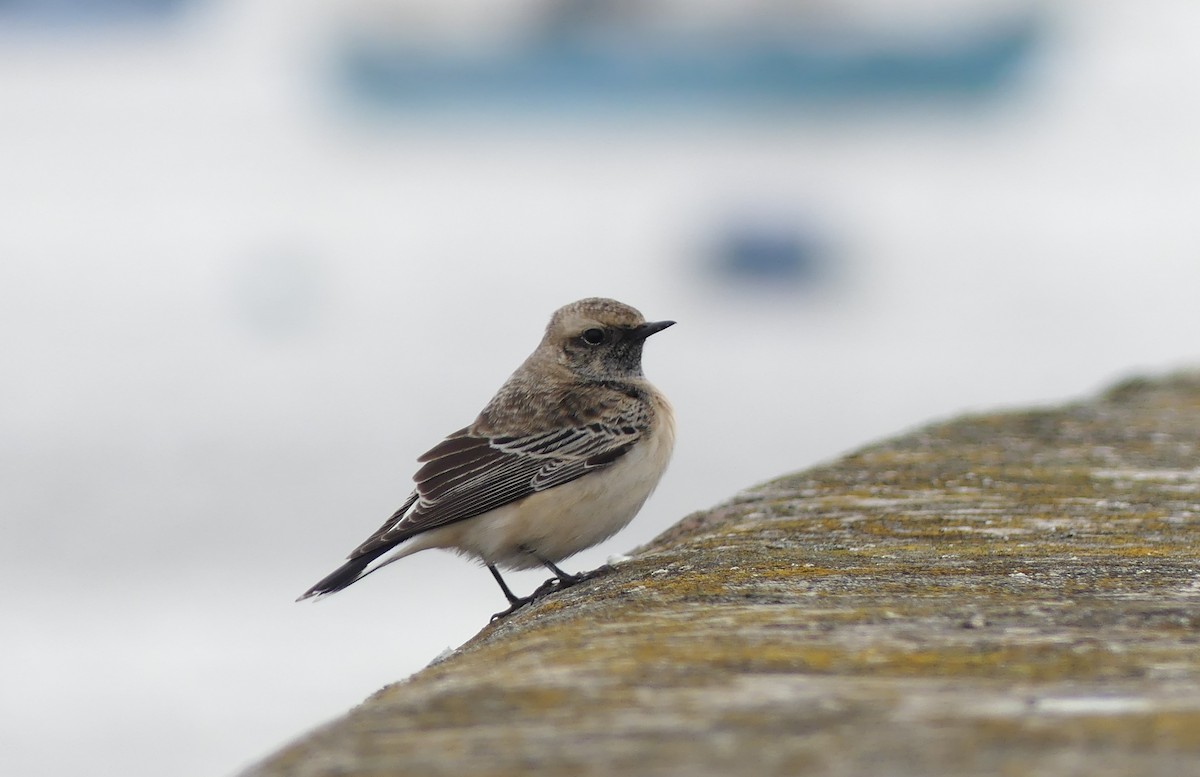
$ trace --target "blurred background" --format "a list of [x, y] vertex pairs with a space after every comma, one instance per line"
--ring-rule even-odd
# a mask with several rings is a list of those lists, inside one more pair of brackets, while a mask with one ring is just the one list
[[[679, 324], [647, 346], [646, 372], [675, 402], [680, 436], [672, 470], [629, 530], [564, 565], [585, 570], [754, 483], [811, 465], [912, 426], [965, 411], [1075, 399], [1136, 371], [1163, 371], [1197, 362], [1200, 276], [1199, 6], [1190, 0], [751, 0], [561, 0], [321, 3], [303, 0], [1, 0], [0, 17], [0, 560], [11, 584], [0, 608], [0, 774], [11, 775], [229, 775], [475, 634], [505, 602], [485, 570], [447, 554], [422, 553], [319, 605], [292, 602], [390, 514], [408, 492], [415, 458], [445, 434], [466, 424], [536, 343], [552, 310], [582, 296], [609, 295]], [[513, 575], [516, 590], [530, 591], [545, 575]]]

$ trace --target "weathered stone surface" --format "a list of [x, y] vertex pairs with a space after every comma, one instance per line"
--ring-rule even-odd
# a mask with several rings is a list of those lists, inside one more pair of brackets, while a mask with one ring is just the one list
[[375, 695], [340, 720], [301, 739], [249, 772], [257, 777], [380, 775], [826, 775], [1171, 775], [1200, 772], [1200, 375], [1125, 382], [1096, 400], [1056, 409], [969, 417], [924, 429], [821, 467], [754, 488], [715, 510], [689, 516], [607, 576], [558, 594], [481, 633], [451, 657]]

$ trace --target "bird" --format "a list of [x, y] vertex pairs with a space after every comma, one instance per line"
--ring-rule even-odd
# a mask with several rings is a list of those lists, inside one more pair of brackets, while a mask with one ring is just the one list
[[[426, 549], [446, 549], [482, 562], [494, 577], [510, 606], [492, 619], [503, 618], [540, 597], [591, 578], [605, 569], [579, 574], [564, 572], [557, 563], [610, 537], [629, 524], [658, 485], [674, 448], [675, 426], [671, 404], [643, 375], [642, 355], [645, 339], [677, 323], [673, 321], [648, 322], [637, 309], [612, 299], [593, 297], [567, 304], [553, 313], [538, 346], [507, 380], [470, 425], [452, 433], [420, 457], [411, 494], [383, 525], [350, 553], [345, 563], [308, 589], [297, 601], [336, 593], [386, 565]], [[544, 567], [554, 575], [528, 597], [515, 596], [499, 571], [530, 569]]]

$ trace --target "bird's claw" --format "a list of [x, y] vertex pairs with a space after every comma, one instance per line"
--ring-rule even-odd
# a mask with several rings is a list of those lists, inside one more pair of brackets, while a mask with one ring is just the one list
[[582, 573], [553, 577], [548, 579], [527, 597], [510, 600], [510, 607], [491, 616], [490, 623], [507, 617], [527, 605], [537, 602], [549, 595], [581, 583], [604, 575], [615, 570], [610, 564], [605, 564], [595, 569]]
[[512, 599], [508, 608], [491, 616], [489, 622], [492, 623], [507, 617], [523, 607], [535, 601], [535, 596], [531, 596], [523, 598]]
[[582, 573], [576, 574], [577, 582], [581, 582], [600, 577], [615, 571], [615, 567], [606, 563], [595, 569]]
[[593, 570], [574, 574], [566, 574], [547, 579], [532, 595], [532, 599], [535, 601], [551, 593], [569, 588], [581, 583], [601, 576], [615, 570], [611, 565], [606, 564]]

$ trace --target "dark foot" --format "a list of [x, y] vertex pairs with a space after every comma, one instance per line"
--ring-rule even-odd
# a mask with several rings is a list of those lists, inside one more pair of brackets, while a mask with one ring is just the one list
[[543, 560], [544, 564], [554, 572], [556, 576], [545, 581], [528, 597], [521, 598], [514, 596], [493, 565], [487, 566], [499, 584], [510, 603], [510, 607], [491, 616], [490, 623], [507, 617], [525, 606], [538, 601], [551, 594], [604, 575], [614, 570], [613, 566], [606, 564], [591, 571], [575, 574], [566, 573], [551, 563]]
[[575, 575], [578, 583], [600, 577], [615, 571], [615, 567], [608, 564], [604, 564], [595, 569]]
[[496, 567], [489, 563], [487, 567], [502, 590], [505, 596], [510, 603], [510, 607], [507, 609], [491, 616], [490, 621], [491, 622], [504, 618], [535, 600], [533, 596], [522, 598], [515, 596], [505, 582]]
[[565, 584], [558, 578], [550, 578], [538, 587], [529, 597], [533, 601], [537, 601], [548, 595], [567, 587], [572, 584]]
[[573, 574], [564, 571], [552, 562], [534, 553], [535, 558], [552, 572], [560, 582], [562, 588], [569, 587], [609, 572], [613, 570], [612, 566], [606, 564], [594, 570], [585, 573]]
[[504, 618], [525, 606], [538, 601], [552, 593], [580, 582], [583, 578], [565, 585], [559, 578], [551, 578], [542, 584], [528, 597], [510, 599], [510, 608], [495, 614], [491, 618], [492, 622]]
[[535, 595], [523, 598], [515, 598], [510, 601], [510, 607], [502, 611], [492, 615], [489, 622], [493, 622], [507, 617], [523, 607], [535, 601], [537, 597], [535, 591]]
[[612, 566], [606, 564], [596, 569], [586, 572], [575, 574], [566, 573], [559, 570], [557, 576], [547, 580], [531, 594], [530, 599], [535, 602], [548, 595], [571, 587], [578, 584], [604, 575], [614, 570]]
[[578, 584], [605, 575], [615, 570], [611, 565], [606, 564], [593, 570], [575, 574], [562, 573], [557, 576], [558, 577], [546, 582], [558, 582], [561, 588], [567, 588]]

